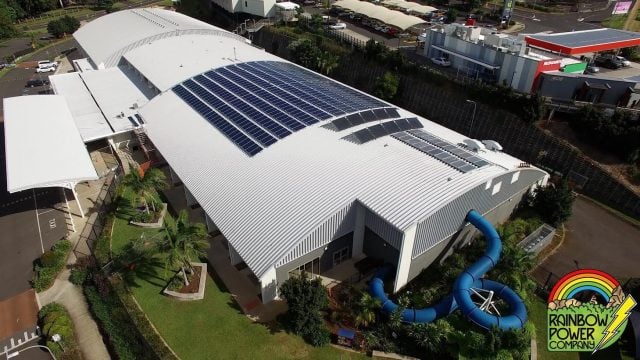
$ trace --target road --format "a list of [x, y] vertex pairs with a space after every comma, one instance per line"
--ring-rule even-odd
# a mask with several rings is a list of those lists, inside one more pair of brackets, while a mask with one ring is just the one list
[[578, 268], [592, 268], [604, 271], [619, 279], [634, 277], [640, 277], [640, 268], [637, 261], [640, 257], [640, 229], [620, 219], [601, 207], [582, 197], [577, 197], [573, 207], [573, 214], [566, 224], [567, 228], [567, 234], [564, 242], [557, 251], [547, 258], [533, 273], [537, 280], [544, 283], [549, 272], [553, 273], [557, 278]]
[[557, 32], [566, 32], [602, 28], [601, 22], [610, 16], [612, 11], [613, 4], [604, 10], [584, 13], [571, 12], [565, 13], [547, 13], [526, 9], [518, 8], [514, 10], [513, 20], [524, 24], [526, 28], [519, 33], [535, 33], [548, 31]]

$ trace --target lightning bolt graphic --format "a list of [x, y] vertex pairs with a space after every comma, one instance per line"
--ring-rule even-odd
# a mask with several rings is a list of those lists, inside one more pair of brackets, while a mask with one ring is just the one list
[[608, 325], [603, 332], [604, 336], [598, 344], [592, 353], [593, 354], [604, 346], [615, 335], [616, 335], [620, 326], [630, 315], [630, 311], [634, 308], [637, 303], [630, 295], [627, 295], [621, 305], [617, 309], [614, 314], [611, 321]]

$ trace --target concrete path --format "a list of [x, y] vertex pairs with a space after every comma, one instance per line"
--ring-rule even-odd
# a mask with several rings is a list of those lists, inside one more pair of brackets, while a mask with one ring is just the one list
[[73, 322], [77, 340], [84, 359], [94, 360], [109, 360], [110, 357], [97, 326], [91, 315], [86, 301], [80, 287], [72, 284], [68, 280], [71, 270], [65, 269], [59, 276], [52, 287], [43, 292], [39, 293], [39, 299], [42, 306], [54, 302], [62, 304], [68, 311]]

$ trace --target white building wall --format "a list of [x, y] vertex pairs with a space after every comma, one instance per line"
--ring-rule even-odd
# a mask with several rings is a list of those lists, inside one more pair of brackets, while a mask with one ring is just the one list
[[260, 279], [261, 286], [262, 302], [264, 303], [268, 303], [274, 300], [278, 299], [277, 283], [275, 266], [271, 266], [263, 275]]
[[394, 293], [400, 289], [407, 284], [409, 275], [409, 271], [411, 266], [412, 257], [412, 253], [416, 234], [417, 224], [414, 224], [404, 231], [402, 242], [402, 246], [400, 250], [400, 256], [396, 275], [396, 279], [394, 285]]

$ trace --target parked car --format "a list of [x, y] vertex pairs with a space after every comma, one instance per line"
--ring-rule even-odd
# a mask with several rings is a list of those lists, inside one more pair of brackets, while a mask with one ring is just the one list
[[30, 88], [42, 86], [49, 85], [49, 80], [43, 79], [32, 79], [27, 81], [26, 87], [32, 87]]
[[336, 30], [346, 29], [347, 28], [346, 23], [339, 22], [333, 25], [330, 25], [329, 28]]
[[36, 73], [43, 73], [52, 72], [56, 71], [56, 67], [52, 66], [48, 66], [50, 67], [40, 67], [36, 69]]
[[586, 74], [595, 74], [600, 72], [600, 68], [593, 64], [588, 64], [585, 71]]
[[596, 57], [594, 61], [596, 65], [607, 68], [612, 69], [618, 69], [624, 66], [623, 65], [618, 59], [607, 57]]
[[437, 57], [429, 59], [435, 64], [443, 67], [447, 67], [451, 66], [451, 62], [445, 58], [443, 57]]
[[49, 60], [41, 60], [43, 61], [38, 61], [38, 68], [45, 67], [55, 67], [58, 65], [57, 62], [53, 62]]
[[629, 67], [631, 62], [622, 56], [616, 56], [615, 58], [625, 67]]

